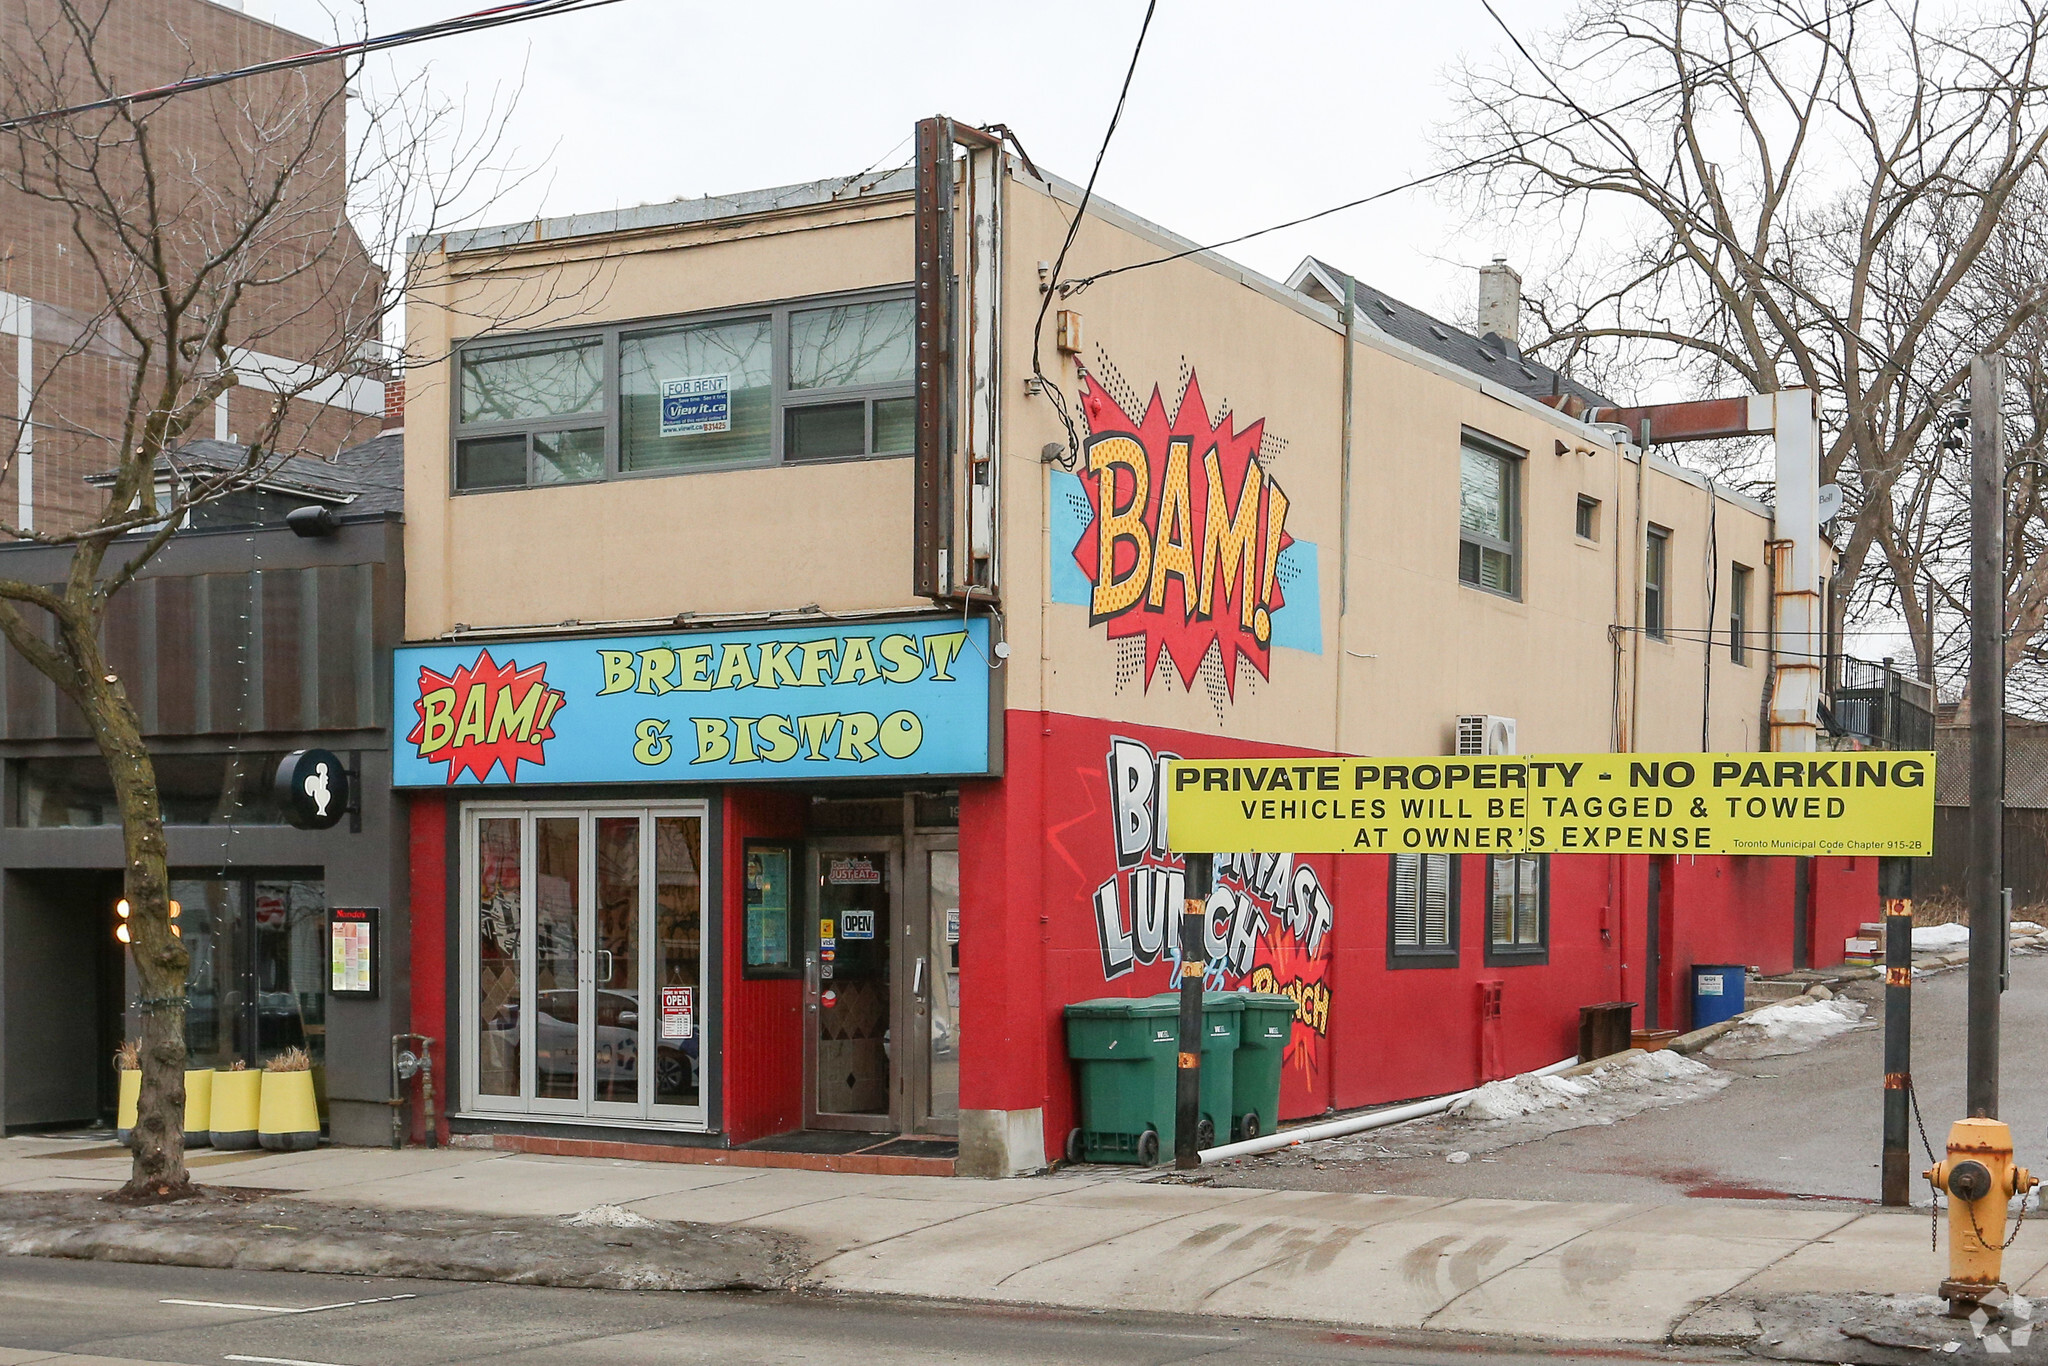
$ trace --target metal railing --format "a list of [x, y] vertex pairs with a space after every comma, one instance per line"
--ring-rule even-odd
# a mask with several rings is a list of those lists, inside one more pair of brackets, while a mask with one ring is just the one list
[[1839, 654], [1832, 662], [1833, 686], [1829, 700], [1831, 731], [1868, 747], [1898, 750], [1926, 750], [1934, 747], [1936, 699], [1933, 686], [1899, 672], [1891, 658], [1875, 662]]

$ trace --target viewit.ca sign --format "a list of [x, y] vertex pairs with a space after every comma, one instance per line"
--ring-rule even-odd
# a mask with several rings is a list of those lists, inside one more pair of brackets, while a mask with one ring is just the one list
[[1171, 760], [1167, 767], [1168, 836], [1173, 852], [1687, 853], [1774, 855], [1855, 854], [1915, 856], [1931, 853], [1935, 756], [1930, 752], [1862, 752], [1835, 754], [1599, 754], [1486, 758], [1275, 760]]

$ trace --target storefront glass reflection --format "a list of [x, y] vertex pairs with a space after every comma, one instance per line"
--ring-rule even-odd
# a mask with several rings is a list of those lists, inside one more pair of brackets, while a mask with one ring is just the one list
[[180, 922], [190, 957], [187, 979], [187, 1049], [192, 1066], [227, 1067], [238, 1061], [256, 1068], [286, 1048], [305, 1048], [316, 1067], [324, 1063], [325, 1021], [324, 968], [325, 892], [322, 880], [297, 878], [174, 878], [170, 894], [181, 906]]

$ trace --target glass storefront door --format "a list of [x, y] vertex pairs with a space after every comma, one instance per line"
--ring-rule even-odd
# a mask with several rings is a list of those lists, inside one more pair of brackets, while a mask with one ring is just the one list
[[463, 907], [464, 1105], [477, 1111], [660, 1122], [701, 1129], [706, 1119], [701, 1073], [706, 954], [702, 802], [658, 807], [605, 805], [574, 808], [475, 806], [464, 808]]
[[892, 1041], [905, 1037], [894, 1026], [898, 1008], [894, 951], [899, 925], [895, 902], [901, 881], [900, 840], [866, 837], [814, 841], [810, 848], [810, 885], [814, 891], [806, 967], [806, 1127], [880, 1131], [895, 1130], [899, 1084], [891, 1059]]
[[912, 839], [910, 858], [915, 929], [910, 945], [913, 954], [911, 1016], [923, 1041], [922, 1065], [914, 1085], [919, 1130], [934, 1133], [957, 1133], [959, 1108], [960, 912], [960, 867], [957, 836], [920, 834]]

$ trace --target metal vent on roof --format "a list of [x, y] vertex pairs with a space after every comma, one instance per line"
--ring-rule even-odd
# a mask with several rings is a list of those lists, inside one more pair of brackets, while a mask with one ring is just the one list
[[1482, 358], [1490, 363], [1497, 363], [1503, 358], [1499, 355], [1482, 346], [1478, 346], [1474, 348]]
[[1396, 312], [1393, 307], [1383, 300], [1377, 301], [1379, 307], [1388, 318], [1392, 318], [1396, 316]]
[[1541, 378], [1538, 373], [1527, 366], [1524, 365], [1519, 367], [1525, 378], [1531, 381], [1535, 381]]
[[1432, 335], [1439, 341], [1449, 341], [1449, 335], [1446, 330], [1439, 325], [1435, 324], [1431, 324], [1429, 328]]

